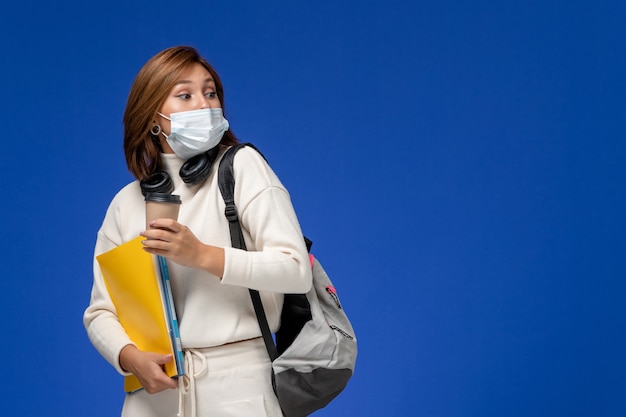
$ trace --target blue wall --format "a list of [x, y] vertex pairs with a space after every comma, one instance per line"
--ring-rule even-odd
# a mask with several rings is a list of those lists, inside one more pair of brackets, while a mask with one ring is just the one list
[[0, 395], [4, 409], [15, 407], [18, 416], [118, 416], [122, 400], [121, 379], [90, 345], [81, 322], [91, 287], [91, 258], [96, 232], [112, 195], [131, 179], [123, 161], [121, 119], [130, 83], [143, 63], [161, 49], [182, 43], [196, 46], [220, 72], [225, 85], [230, 124], [240, 138], [260, 146], [291, 193], [304, 230], [315, 242], [314, 251], [331, 273], [359, 337], [360, 353], [356, 374], [344, 393], [318, 416], [626, 416], [625, 222], [626, 6], [620, 1], [372, 1], [117, 1], [97, 3], [62, 0], [58, 2], [17, 2], [3, 7], [0, 29], [3, 45], [1, 117], [3, 140], [3, 285], [4, 334], [0, 352], [4, 360], [5, 388]]

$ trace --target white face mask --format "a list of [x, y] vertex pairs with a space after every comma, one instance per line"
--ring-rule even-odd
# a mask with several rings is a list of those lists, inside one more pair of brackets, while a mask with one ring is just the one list
[[208, 108], [197, 110], [187, 111], [171, 113], [170, 118], [160, 113], [157, 114], [171, 121], [171, 131], [169, 136], [165, 136], [168, 143], [177, 156], [183, 159], [187, 159], [207, 151], [218, 145], [229, 126], [228, 122], [223, 116], [222, 108]]

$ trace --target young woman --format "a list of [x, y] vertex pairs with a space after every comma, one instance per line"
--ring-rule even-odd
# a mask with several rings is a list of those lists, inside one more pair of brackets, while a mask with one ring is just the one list
[[[131, 88], [124, 117], [124, 148], [128, 168], [137, 179], [118, 192], [111, 202], [97, 236], [95, 257], [141, 235], [146, 238], [143, 243], [146, 252], [167, 258], [185, 361], [185, 376], [176, 382], [163, 372], [162, 365], [174, 359], [169, 355], [140, 351], [119, 324], [115, 308], [107, 291], [98, 264], [94, 260], [94, 280], [90, 304], [83, 315], [89, 339], [103, 357], [123, 375], [135, 374], [145, 389], [126, 396], [121, 416], [172, 416], [178, 414], [205, 416], [283, 416], [271, 386], [271, 367], [251, 302], [248, 288], [260, 290], [271, 329], [278, 328], [284, 293], [306, 292], [311, 286], [310, 264], [298, 221], [287, 191], [261, 156], [247, 146], [238, 152], [234, 160], [235, 196], [248, 252], [230, 247], [230, 236], [222, 198], [217, 185], [217, 167], [224, 150], [238, 141], [224, 116], [224, 92], [218, 74], [193, 48], [183, 46], [166, 49], [149, 60], [138, 73]], [[146, 231], [144, 192], [160, 190], [179, 195], [182, 201], [178, 221], [157, 218]]]

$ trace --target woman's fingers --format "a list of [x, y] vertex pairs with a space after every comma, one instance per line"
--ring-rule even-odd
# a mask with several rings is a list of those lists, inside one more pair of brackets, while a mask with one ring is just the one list
[[162, 219], [156, 219], [150, 222], [148, 231], [153, 230], [157, 230], [162, 229], [169, 230], [173, 232], [178, 232], [182, 225], [175, 220], [171, 219], [164, 218]]
[[143, 241], [144, 250], [151, 254], [163, 256], [181, 265], [192, 267], [201, 267], [201, 253], [205, 245], [200, 242], [194, 234], [184, 225], [170, 219], [158, 219], [150, 223], [151, 228], [140, 234], [147, 239]]

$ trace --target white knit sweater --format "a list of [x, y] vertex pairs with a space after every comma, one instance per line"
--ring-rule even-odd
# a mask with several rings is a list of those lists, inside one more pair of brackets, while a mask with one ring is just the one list
[[[278, 326], [283, 297], [282, 293], [303, 293], [310, 288], [312, 279], [309, 261], [299, 225], [287, 191], [262, 157], [252, 149], [245, 147], [236, 154], [234, 161], [235, 197], [248, 251], [231, 248], [228, 224], [224, 214], [224, 203], [217, 184], [217, 168], [221, 155], [213, 166], [209, 178], [201, 185], [189, 186], [180, 179], [178, 172], [184, 161], [173, 154], [162, 154], [164, 164], [175, 184], [174, 194], [180, 195], [182, 200], [178, 221], [187, 226], [204, 243], [225, 248], [225, 271], [222, 279], [203, 271], [168, 262], [183, 348], [195, 348], [210, 347], [260, 336], [260, 331], [250, 299], [248, 288], [260, 290], [270, 326], [274, 332]], [[119, 365], [119, 353], [125, 345], [132, 343], [117, 320], [116, 312], [106, 289], [98, 264], [94, 257], [94, 281], [90, 304], [84, 314], [84, 323], [91, 341], [96, 348], [120, 373], [124, 373]], [[112, 200], [97, 236], [94, 256], [98, 255], [138, 236], [145, 228], [145, 203], [137, 180], [122, 189]]]

